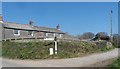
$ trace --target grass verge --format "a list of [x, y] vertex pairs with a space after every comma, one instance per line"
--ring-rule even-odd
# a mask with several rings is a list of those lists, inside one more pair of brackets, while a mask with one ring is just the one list
[[98, 52], [105, 52], [114, 48], [107, 48], [106, 43], [107, 42], [99, 42], [95, 43], [91, 42], [61, 42], [63, 41], [59, 42], [58, 43], [58, 54], [56, 55], [49, 55], [49, 48], [53, 48], [54, 50], [54, 42], [47, 42], [49, 41], [45, 42], [47, 41], [41, 42], [14, 42], [4, 41], [6, 42], [2, 42], [2, 56], [6, 58], [15, 59], [54, 59], [69, 58], [77, 57], [82, 56], [84, 55], [93, 53]]

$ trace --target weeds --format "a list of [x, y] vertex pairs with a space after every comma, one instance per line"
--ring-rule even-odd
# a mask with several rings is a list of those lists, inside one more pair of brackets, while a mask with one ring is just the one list
[[90, 53], [94, 53], [98, 51], [99, 51], [99, 50], [104, 52], [109, 50], [113, 48], [108, 49], [106, 46], [105, 42], [94, 43], [88, 42], [61, 42], [63, 41], [59, 42], [58, 43], [58, 54], [56, 55], [49, 55], [49, 48], [54, 48], [54, 42], [45, 42], [47, 41], [43, 42], [13, 42], [5, 41], [7, 42], [2, 42], [3, 46], [2, 44], [2, 56], [5, 57], [13, 59], [45, 59], [60, 58], [69, 58], [81, 56], [80, 54], [84, 55]]

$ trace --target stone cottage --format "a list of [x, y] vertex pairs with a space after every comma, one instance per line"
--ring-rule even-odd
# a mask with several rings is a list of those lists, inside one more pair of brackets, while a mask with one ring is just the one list
[[54, 40], [54, 38], [55, 36], [60, 39], [71, 39], [69, 37], [65, 38], [67, 36], [65, 32], [64, 34], [64, 32], [60, 30], [60, 26], [58, 25], [57, 24], [56, 28], [52, 28], [39, 26], [34, 26], [32, 21], [28, 21], [30, 22], [27, 24], [20, 24], [12, 22], [4, 22], [2, 18], [2, 16], [0, 16], [0, 41], [5, 40], [11, 40], [26, 39], [37, 39], [50, 40]]
[[42, 38], [40, 39], [45, 38], [43, 39], [47, 38], [51, 38], [51, 39], [55, 37], [56, 36], [58, 38], [62, 38], [65, 33], [60, 30], [58, 26], [57, 27], [57, 28], [42, 27], [40, 26], [34, 26], [32, 21], [29, 22], [29, 24], [21, 24], [10, 22], [4, 22], [2, 18], [2, 15], [0, 18], [0, 34], [1, 32], [0, 36], [0, 40], [11, 39], [27, 38]]

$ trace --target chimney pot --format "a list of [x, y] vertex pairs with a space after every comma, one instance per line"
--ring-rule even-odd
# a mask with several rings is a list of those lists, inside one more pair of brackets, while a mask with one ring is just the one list
[[60, 26], [59, 23], [56, 27], [56, 29], [60, 30]]
[[0, 17], [0, 23], [3, 23], [3, 18], [1, 14]]
[[31, 19], [29, 22], [29, 25], [33, 26], [33, 21]]

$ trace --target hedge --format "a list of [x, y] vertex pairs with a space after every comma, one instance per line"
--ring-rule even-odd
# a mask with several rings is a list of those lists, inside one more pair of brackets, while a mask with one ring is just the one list
[[108, 49], [107, 49], [106, 44], [106, 42], [96, 42], [98, 43], [94, 42], [96, 43], [90, 42], [61, 42], [63, 41], [59, 42], [58, 43], [58, 54], [56, 55], [49, 55], [49, 48], [54, 48], [54, 42], [44, 41], [45, 42], [40, 41], [42, 42], [15, 42], [5, 41], [3, 42], [2, 43], [2, 56], [7, 58], [16, 59], [45, 59], [60, 58], [69, 58], [81, 56], [92, 53], [97, 52], [99, 52], [103, 50], [103, 52], [105, 48], [105, 50], [110, 50]]

